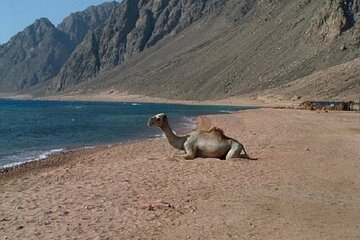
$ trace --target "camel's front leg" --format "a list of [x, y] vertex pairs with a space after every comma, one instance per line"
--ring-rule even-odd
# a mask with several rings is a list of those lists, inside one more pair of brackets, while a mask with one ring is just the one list
[[191, 160], [195, 158], [196, 156], [195, 152], [189, 145], [188, 147], [185, 143], [184, 149], [185, 148], [184, 152], [186, 153], [180, 154], [175, 154], [175, 153], [171, 156], [176, 158], [178, 158], [176, 157], [188, 160]]
[[195, 158], [195, 154], [191, 153], [192, 152], [188, 153], [187, 152], [183, 154], [179, 154], [177, 155], [173, 154], [172, 157], [177, 158], [179, 158], [187, 160], [191, 160]]
[[186, 152], [183, 150], [178, 150], [174, 152], [171, 154], [171, 158], [172, 157], [183, 154]]

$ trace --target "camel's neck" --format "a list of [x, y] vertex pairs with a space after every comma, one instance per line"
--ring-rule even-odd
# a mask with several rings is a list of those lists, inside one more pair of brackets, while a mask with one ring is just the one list
[[185, 136], [179, 136], [175, 135], [170, 126], [168, 122], [165, 122], [162, 128], [161, 128], [162, 130], [165, 134], [167, 138], [170, 145], [177, 149], [182, 150], [184, 150], [184, 143], [187, 139], [187, 137]]

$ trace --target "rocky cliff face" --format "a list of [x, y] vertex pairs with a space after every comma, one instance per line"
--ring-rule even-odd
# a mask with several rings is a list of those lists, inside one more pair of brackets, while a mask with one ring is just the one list
[[60, 70], [68, 59], [75, 48], [83, 39], [86, 34], [105, 22], [117, 2], [103, 4], [95, 7], [90, 7], [84, 11], [75, 13], [66, 18], [57, 28], [46, 18], [42, 18], [38, 20], [13, 37], [9, 42], [0, 46], [0, 92], [15, 92], [21, 90], [25, 90], [31, 87], [49, 80], [58, 74]]
[[340, 35], [345, 32], [355, 27], [359, 29], [359, 24], [355, 24], [360, 20], [359, 10], [360, 0], [328, 0], [323, 2], [324, 6], [319, 12], [318, 17], [314, 19], [311, 30], [317, 32], [321, 36], [323, 40], [333, 40]]
[[119, 3], [116, 2], [108, 2], [95, 6], [91, 6], [84, 10], [79, 12], [73, 13], [69, 16], [64, 19], [57, 27], [60, 30], [67, 34], [72, 42], [76, 45], [82, 42], [86, 34], [95, 29], [106, 21], [112, 12], [113, 8]]
[[[354, 59], [360, 56], [360, 47], [358, 30], [359, 26], [357, 9], [358, 1], [332, 0], [312, 1], [308, 0], [292, 1], [279, 0], [275, 1], [266, 0], [258, 1], [209, 1], [179, 1], [181, 8], [181, 16], [165, 23], [177, 22], [171, 30], [162, 37], [162, 41], [152, 46], [152, 39], [156, 39], [157, 28], [151, 28], [158, 22], [163, 22], [160, 29], [166, 29], [164, 22], [158, 20], [164, 11], [158, 15], [154, 14], [156, 5], [139, 5], [143, 2], [138, 0], [138, 11], [134, 5], [134, 14], [136, 21], [131, 21], [132, 29], [128, 28], [121, 44], [104, 54], [95, 55], [93, 62], [97, 61], [97, 68], [92, 68], [97, 75], [80, 76], [78, 80], [68, 76], [57, 82], [56, 90], [84, 92], [88, 94], [95, 94], [99, 92], [123, 92], [178, 99], [211, 99], [250, 95], [254, 96], [268, 90], [285, 88], [295, 80], [328, 68]], [[318, 91], [328, 92], [322, 96], [343, 96], [341, 92], [346, 92], [348, 96], [356, 94], [359, 88], [355, 81], [337, 79], [337, 86], [325, 83], [316, 84], [321, 87]], [[100, 42], [95, 34], [93, 46], [106, 46], [105, 42], [121, 43], [114, 40]], [[120, 63], [122, 65], [111, 71], [105, 70]], [[73, 74], [76, 68], [72, 68], [69, 74]], [[325, 82], [327, 78], [316, 78]], [[355, 22], [350, 21], [353, 13]], [[176, 12], [172, 7], [174, 17]], [[115, 54], [115, 49], [121, 52]], [[114, 59], [109, 56], [119, 56]], [[144, 6], [143, 11], [139, 6]], [[301, 93], [307, 92], [302, 89]], [[109, 27], [108, 32], [113, 28]]]
[[[46, 94], [51, 95], [73, 92], [90, 94], [123, 92], [177, 99], [214, 99], [265, 93], [269, 95], [272, 89], [285, 89], [298, 79], [304, 79], [298, 86], [302, 85], [300, 93], [306, 93], [310, 86], [302, 86], [307, 77], [319, 71], [324, 73], [330, 67], [338, 65], [342, 68], [350, 64], [343, 64], [360, 57], [360, 17], [359, 10], [360, 0], [301, 0], [297, 1], [275, 0], [124, 0], [119, 4], [112, 4], [105, 6], [96, 15], [91, 8], [82, 16], [72, 15], [59, 25], [59, 31], [67, 36], [66, 42], [74, 45], [74, 49], [58, 71], [49, 82], [43, 84], [47, 89]], [[340, 78], [331, 82], [331, 87], [326, 82], [330, 74], [323, 74], [327, 77], [315, 78], [322, 83], [311, 86], [318, 86], [319, 91], [328, 92], [325, 96], [344, 96], [341, 91], [349, 95], [359, 92], [359, 85], [354, 81], [347, 78], [344, 84]], [[0, 48], [0, 61], [4, 61], [1, 55], [9, 50], [6, 44]], [[9, 71], [16, 75], [11, 64], [8, 64]], [[11, 89], [19, 90], [22, 86], [18, 84]], [[34, 87], [23, 92], [34, 93]], [[78, 29], [88, 29], [84, 33]], [[297, 92], [292, 87], [290, 93]], [[36, 81], [31, 82], [37, 86]]]
[[22, 90], [54, 77], [59, 71], [65, 61], [67, 60], [75, 46], [70, 40], [66, 34], [60, 31], [46, 18], [40, 19], [12, 38], [7, 44], [3, 45], [0, 54], [0, 83], [2, 91], [8, 90], [6, 91]]
[[[147, 0], [124, 0], [121, 4], [117, 6], [104, 26], [96, 30], [83, 41], [62, 69], [60, 73], [57, 77], [52, 87], [51, 91], [62, 91], [90, 78], [94, 77], [98, 73], [112, 68], [118, 65], [135, 54], [143, 51], [153, 46], [162, 39], [168, 36], [173, 36], [187, 27], [208, 13], [220, 11], [226, 0], [199, 0], [195, 1], [173, 0], [145, 1]], [[252, 6], [254, 1], [236, 1], [243, 6], [243, 11]]]

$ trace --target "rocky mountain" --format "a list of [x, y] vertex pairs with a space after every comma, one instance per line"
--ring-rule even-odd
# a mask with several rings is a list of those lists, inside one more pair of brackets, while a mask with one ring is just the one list
[[296, 1], [272, 0], [125, 0], [116, 5], [105, 23], [90, 31], [76, 47], [59, 72], [50, 82], [40, 87], [34, 86], [27, 92], [47, 95], [74, 93], [78, 94], [119, 93], [138, 94], [176, 99], [215, 99], [242, 96], [255, 97], [262, 94], [279, 98], [290, 98], [296, 95], [305, 96], [311, 92], [320, 98], [337, 98], [358, 97], [360, 88], [359, 80], [356, 76], [356, 67], [349, 67], [360, 63], [356, 59], [360, 58], [360, 15], [359, 10], [360, 0], [300, 0]]
[[126, 0], [116, 7], [106, 24], [89, 35], [79, 46], [69, 60], [64, 66], [56, 80], [54, 88], [57, 92], [73, 86], [92, 77], [102, 71], [110, 69], [120, 64], [125, 60], [135, 54], [153, 46], [160, 40], [168, 35], [174, 35], [187, 27], [193, 22], [201, 18], [203, 14], [209, 12], [217, 6], [221, 6], [226, 1], [191, 1], [169, 0], [154, 1], [136, 0]]
[[57, 28], [46, 18], [39, 19], [16, 35], [8, 42], [0, 46], [0, 92], [12, 92], [21, 90], [25, 91], [31, 87], [47, 81], [56, 76], [75, 48], [88, 32], [91, 31], [106, 21], [112, 10], [117, 3], [107, 3], [94, 7], [90, 7], [84, 11], [75, 13], [66, 18]]
[[79, 12], [73, 13], [69, 16], [64, 19], [57, 27], [60, 30], [66, 33], [74, 44], [77, 45], [82, 42], [86, 34], [95, 29], [106, 21], [112, 12], [114, 8], [118, 3], [114, 1], [112, 2], [108, 2], [101, 4], [97, 6], [91, 6], [84, 10]]
[[[114, 90], [131, 93], [179, 99], [197, 99], [220, 98], [261, 93], [269, 89], [276, 89], [300, 78], [359, 57], [359, 21], [358, 1], [333, 0], [313, 1], [306, 0], [298, 1], [209, 1], [124, 1], [100, 32], [96, 32], [75, 51], [76, 55], [72, 56], [54, 81], [51, 92], [72, 90], [91, 92]], [[354, 95], [359, 88], [356, 82], [347, 81], [350, 92]], [[79, 66], [86, 58], [89, 64]], [[154, 40], [161, 41], [158, 45]], [[111, 71], [107, 70], [119, 66]]]
[[4, 46], [2, 46], [0, 54], [0, 84], [2, 90], [22, 90], [49, 79], [57, 74], [65, 61], [67, 60], [74, 48], [74, 46], [66, 35], [60, 31], [46, 18], [42, 18], [37, 21], [15, 36]]

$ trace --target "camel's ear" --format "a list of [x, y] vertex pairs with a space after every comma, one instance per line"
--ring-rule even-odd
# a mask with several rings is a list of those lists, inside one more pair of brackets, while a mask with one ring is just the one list
[[163, 113], [159, 113], [154, 116], [157, 118], [164, 118], [165, 114]]
[[166, 118], [166, 114], [164, 113], [160, 113], [156, 115], [156, 116], [160, 118], [161, 117], [162, 118]]

